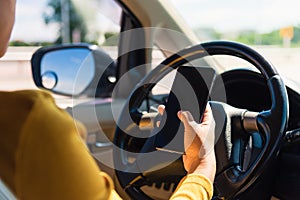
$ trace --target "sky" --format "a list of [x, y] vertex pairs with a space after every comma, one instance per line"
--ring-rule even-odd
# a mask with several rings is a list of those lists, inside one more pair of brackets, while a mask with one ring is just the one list
[[[43, 19], [43, 13], [49, 12], [49, 7], [47, 11], [47, 2], [50, 0], [17, 0], [16, 12], [16, 16], [14, 28], [12, 33], [11, 40], [19, 40], [28, 42], [45, 41], [53, 41], [57, 38], [58, 30], [58, 25], [56, 24], [45, 25]], [[118, 9], [112, 12], [111, 9], [116, 9], [111, 5], [116, 3], [111, 3], [107, 0], [101, 0], [101, 5], [100, 3], [96, 5], [93, 3], [87, 4], [87, 2], [92, 0], [74, 0], [72, 1], [77, 2], [81, 10], [85, 8], [84, 16], [88, 26], [92, 26], [92, 30], [96, 28], [103, 30], [116, 30], [117, 28], [114, 23], [118, 23], [118, 18], [120, 18], [120, 14], [117, 14], [111, 17], [111, 13], [120, 13]], [[108, 22], [107, 18], [105, 18], [99, 13], [104, 12], [113, 22]], [[97, 20], [102, 22], [100, 23], [95, 23], [92, 18], [95, 14]], [[101, 6], [101, 9], [97, 9], [97, 8]], [[108, 28], [108, 24], [110, 24]]]
[[[295, 25], [300, 25], [300, 11], [299, 13], [300, 4], [300, 0], [253, 0], [249, 1], [235, 0], [171, 0], [179, 10], [180, 14], [184, 17], [190, 26], [195, 29], [201, 27], [212, 27], [219, 31], [225, 32], [246, 29], [254, 29], [260, 32], [266, 32], [286, 26]], [[57, 26], [54, 25], [46, 26], [43, 21], [42, 15], [46, 8], [47, 0], [18, 0], [16, 10], [16, 19], [11, 40], [36, 41], [52, 41], [56, 38]], [[90, 0], [76, 0], [87, 2]]]
[[52, 41], [56, 37], [56, 33], [57, 27], [53, 26], [46, 26], [43, 21], [42, 15], [46, 7], [47, 0], [17, 0], [16, 11], [16, 15], [14, 28], [12, 33], [11, 40], [34, 41]]
[[281, 27], [294, 25], [295, 26], [300, 25], [300, 11], [299, 13], [300, 4], [300, 0], [172, 0], [172, 1], [182, 15], [193, 28], [204, 27], [212, 27], [219, 31], [232, 31], [244, 29], [253, 29], [260, 32], [267, 32]]

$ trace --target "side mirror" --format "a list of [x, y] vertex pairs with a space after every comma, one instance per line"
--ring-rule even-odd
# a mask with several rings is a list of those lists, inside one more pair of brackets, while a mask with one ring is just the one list
[[[109, 76], [114, 76], [115, 70], [110, 69], [115, 66], [112, 58], [102, 50], [96, 48], [98, 46], [82, 44], [76, 45], [70, 44], [72, 45], [62, 45], [46, 47], [43, 47], [37, 50], [33, 55], [31, 61], [33, 78], [37, 87], [43, 88], [51, 91], [55, 93], [70, 96], [76, 96], [84, 94], [88, 96], [106, 96], [103, 94], [96, 94], [100, 92], [105, 93], [108, 91], [102, 91], [99, 87], [109, 88], [103, 85], [103, 79], [109, 79]], [[110, 84], [109, 80], [104, 83]], [[108, 77], [107, 72], [111, 72]]]

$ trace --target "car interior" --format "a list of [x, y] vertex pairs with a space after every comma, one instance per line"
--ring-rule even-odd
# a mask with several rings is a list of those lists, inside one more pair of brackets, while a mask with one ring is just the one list
[[[257, 50], [242, 43], [220, 40], [201, 42], [181, 17], [169, 1], [159, 0], [146, 1], [132, 0], [114, 0], [121, 13], [119, 34], [110, 39], [118, 41], [115, 57], [104, 48], [87, 43], [57, 45], [42, 47], [35, 51], [31, 59], [32, 77], [36, 86], [41, 89], [50, 91], [55, 97], [64, 96], [56, 100], [75, 119], [83, 123], [87, 131], [86, 145], [100, 169], [112, 177], [117, 192], [124, 199], [168, 199], [174, 191], [180, 180], [186, 173], [183, 166], [182, 157], [173, 153], [156, 151], [156, 147], [182, 151], [182, 135], [174, 135], [181, 126], [167, 118], [163, 127], [159, 130], [153, 126], [158, 117], [157, 106], [163, 104], [178, 111], [179, 102], [171, 100], [175, 80], [179, 71], [185, 68], [199, 69], [200, 76], [188, 75], [184, 78], [190, 83], [195, 83], [197, 90], [207, 90], [206, 98], [196, 93], [196, 100], [203, 103], [208, 101], [212, 109], [216, 124], [216, 133], [215, 148], [217, 164], [217, 170], [214, 183], [214, 199], [297, 199], [300, 191], [300, 85], [283, 77], [269, 60]], [[0, 199], [15, 199], [5, 184], [0, 182]], [[179, 97], [185, 99], [189, 103], [193, 101], [190, 94], [186, 92]], [[223, 63], [224, 58], [233, 59], [234, 66]], [[155, 53], [160, 53], [162, 58], [155, 60]], [[147, 160], [156, 160], [148, 165]], [[245, 68], [240, 62], [247, 63]], [[203, 106], [196, 111], [203, 110]]]

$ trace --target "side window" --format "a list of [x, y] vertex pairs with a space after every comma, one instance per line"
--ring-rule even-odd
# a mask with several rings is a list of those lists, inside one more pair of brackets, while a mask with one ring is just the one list
[[37, 89], [32, 80], [30, 59], [33, 53], [42, 46], [46, 46], [64, 43], [89, 43], [98, 45], [106, 51], [113, 59], [117, 59], [118, 45], [118, 35], [120, 32], [120, 22], [122, 10], [119, 5], [112, 0], [100, 1], [91, 1], [88, 5], [85, 1], [77, 0], [46, 0], [44, 1], [17, 1], [16, 12], [16, 18], [14, 27], [11, 38], [9, 47], [5, 56], [0, 59], [0, 66], [1, 70], [0, 77], [0, 90], [7, 91], [23, 89]]
[[[152, 94], [157, 95], [162, 94], [166, 94], [170, 92], [170, 81], [171, 83], [175, 76], [175, 73], [171, 73], [165, 77], [153, 88], [152, 93]], [[152, 65], [151, 70], [158, 66], [162, 61], [166, 58], [162, 51], [156, 46], [155, 45], [152, 51]]]
[[[86, 28], [87, 32], [84, 37], [85, 41], [80, 42], [94, 43], [99, 46], [103, 48], [113, 59], [117, 59], [117, 54], [118, 38], [120, 31], [120, 25], [122, 10], [118, 4], [114, 0], [98, 1], [91, 1], [88, 5], [85, 1], [77, 0], [73, 0], [74, 6], [75, 4], [75, 9], [84, 21], [83, 25], [84, 24]], [[76, 35], [76, 29], [75, 31], [75, 37]]]
[[154, 46], [152, 53], [152, 69], [158, 65], [166, 58], [163, 52], [156, 46]]

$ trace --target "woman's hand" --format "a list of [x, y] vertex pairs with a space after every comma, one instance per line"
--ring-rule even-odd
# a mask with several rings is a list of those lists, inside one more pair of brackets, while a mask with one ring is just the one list
[[[215, 135], [214, 131], [215, 127], [215, 123], [209, 103], [205, 110], [203, 117], [202, 123], [198, 123], [194, 121], [193, 117], [189, 111], [179, 111], [177, 115], [179, 119], [183, 122], [185, 131], [184, 132], [184, 137], [185, 155], [183, 155], [183, 160], [185, 169], [189, 174], [196, 173], [204, 175], [208, 178], [213, 182], [216, 169], [216, 163], [214, 151], [214, 145]], [[158, 112], [162, 115], [164, 111], [164, 106], [160, 105], [158, 108]]]
[[202, 123], [195, 122], [190, 112], [186, 111], [179, 111], [178, 114], [179, 119], [184, 123], [185, 131], [184, 137], [185, 155], [183, 155], [183, 160], [185, 169], [189, 173], [199, 173], [204, 175], [208, 177], [213, 182], [216, 169], [216, 163], [214, 151], [214, 145], [215, 135], [214, 131], [215, 127], [215, 123], [210, 106], [208, 104], [204, 113]]

